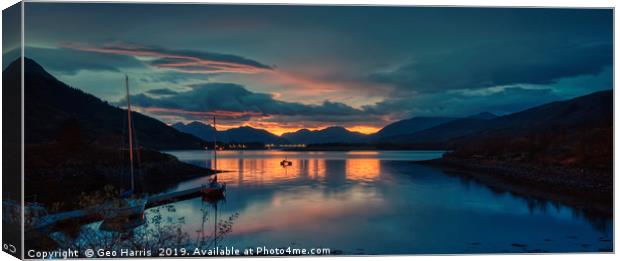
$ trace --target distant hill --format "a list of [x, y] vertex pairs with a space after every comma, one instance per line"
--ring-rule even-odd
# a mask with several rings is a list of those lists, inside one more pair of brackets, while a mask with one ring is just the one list
[[282, 137], [291, 142], [297, 144], [310, 144], [333, 143], [363, 143], [369, 141], [369, 136], [358, 132], [353, 132], [346, 129], [342, 127], [329, 127], [324, 129], [311, 131], [312, 130], [304, 129], [295, 132], [282, 134]]
[[[105, 186], [112, 186], [116, 189], [127, 190], [129, 182], [129, 157], [126, 138], [126, 123], [127, 111], [110, 105], [94, 96], [68, 86], [49, 74], [33, 60], [25, 59], [24, 67], [25, 79], [25, 98], [24, 158], [25, 198], [33, 198], [49, 207], [57, 203], [60, 210], [70, 210], [80, 208], [76, 195], [88, 194], [103, 190]], [[201, 149], [203, 141], [189, 134], [182, 133], [157, 120], [138, 113], [132, 113], [139, 147], [135, 149], [137, 160], [135, 165], [136, 183], [135, 193], [159, 193], [180, 181], [212, 174], [211, 170], [178, 161], [175, 157], [158, 151], [165, 149]], [[19, 60], [9, 65], [3, 72], [4, 82], [10, 86], [19, 86], [21, 76], [20, 69], [21, 65]]]
[[[58, 80], [33, 60], [25, 58], [24, 63], [25, 87], [25, 143], [30, 144], [40, 144], [53, 142], [63, 139], [80, 140], [87, 143], [102, 146], [120, 146], [125, 143], [127, 111], [110, 105], [94, 96], [72, 87]], [[176, 130], [157, 120], [139, 113], [133, 112], [134, 125], [139, 145], [148, 148], [160, 150], [167, 149], [201, 149], [203, 141], [191, 135]], [[3, 75], [7, 81], [20, 81], [20, 62], [16, 60], [3, 71]], [[119, 79], [119, 89], [123, 88]]]
[[473, 118], [463, 118], [457, 119], [440, 124], [436, 126], [419, 131], [400, 135], [390, 136], [380, 140], [384, 142], [401, 143], [444, 143], [458, 137], [462, 137], [476, 133], [488, 126], [488, 120]]
[[564, 167], [608, 170], [612, 167], [613, 151], [613, 90], [592, 93], [569, 100], [553, 102], [504, 116], [487, 119], [465, 118], [452, 121], [416, 133], [391, 137], [388, 141], [399, 144], [440, 143], [445, 148], [454, 150], [450, 157], [464, 158], [473, 157], [504, 162], [518, 162], [530, 165], [560, 165]]
[[483, 112], [477, 114], [461, 118], [437, 117], [418, 117], [393, 123], [387, 126], [377, 133], [375, 140], [381, 142], [406, 143], [441, 143], [456, 137], [462, 136], [474, 133], [487, 123], [487, 120], [494, 119], [499, 116], [488, 112]]
[[[239, 127], [217, 132], [217, 140], [223, 142], [232, 143], [236, 142], [243, 143], [250, 143], [255, 142], [269, 144], [267, 143], [282, 144], [286, 143], [305, 144], [338, 143], [361, 143], [369, 141], [369, 136], [358, 132], [353, 132], [341, 127], [329, 127], [321, 130], [311, 131], [307, 129], [302, 129], [296, 132], [286, 133], [281, 136], [278, 136], [262, 129], [258, 129], [246, 126]], [[188, 133], [201, 138], [206, 141], [212, 141], [215, 137], [215, 131], [212, 126], [199, 122], [192, 122], [188, 124], [178, 123], [171, 125], [177, 130]]]
[[200, 122], [194, 121], [187, 124], [184, 124], [180, 122], [173, 124], [172, 127], [182, 132], [186, 133], [191, 134], [202, 139], [206, 141], [213, 140], [216, 136], [217, 131], [210, 125], [204, 124]]
[[234, 143], [236, 142], [241, 143], [255, 143], [253, 142], [269, 144], [270, 143], [286, 143], [285, 140], [265, 130], [244, 126], [221, 131], [217, 131], [210, 125], [195, 121], [187, 124], [179, 123], [172, 124], [172, 127], [182, 132], [188, 133], [207, 141], [212, 141], [216, 139], [221, 142]]
[[[610, 213], [613, 208], [613, 177], [614, 173], [613, 144], [614, 139], [613, 120], [613, 90], [597, 92], [565, 101], [554, 102], [519, 112], [489, 120], [483, 124], [467, 126], [471, 133], [463, 136], [455, 137], [443, 144], [452, 150], [441, 159], [431, 162], [453, 171], [465, 173], [469, 176], [484, 181], [488, 181], [519, 193], [535, 194], [569, 204], [575, 204], [581, 208]], [[456, 126], [439, 126], [433, 131], [447, 133], [448, 127], [460, 128]]]
[[230, 129], [220, 132], [221, 134], [218, 138], [225, 142], [232, 142], [247, 143], [251, 142], [268, 143], [286, 143], [286, 141], [276, 135], [269, 132], [265, 130], [260, 129], [256, 129], [248, 126], [241, 126], [243, 127], [234, 128]]
[[497, 118], [498, 116], [492, 113], [488, 112], [483, 112], [478, 114], [477, 114], [467, 117], [469, 118], [485, 120]]
[[574, 129], [586, 127], [611, 126], [613, 122], [613, 90], [601, 91], [564, 101], [553, 102], [515, 113], [493, 119], [489, 122], [489, 126], [485, 127], [479, 135], [520, 135], [529, 133], [533, 131], [554, 130], [558, 132], [565, 131], [570, 131]]
[[[481, 113], [462, 118], [450, 117], [416, 117], [395, 122], [387, 125], [378, 132], [372, 135], [374, 141], [399, 140], [403, 137], [407, 137], [407, 135], [419, 132], [436, 127], [437, 126], [454, 121], [458, 121], [452, 124], [469, 124], [470, 121], [475, 122], [478, 120], [487, 120], [497, 118], [497, 115], [487, 112], [483, 112]], [[424, 137], [429, 141], [428, 137]], [[437, 139], [433, 138], [434, 142]]]
[[443, 123], [454, 120], [457, 118], [443, 117], [416, 117], [413, 118], [397, 121], [387, 125], [379, 131], [373, 135], [374, 139], [379, 140], [388, 137], [393, 136], [413, 133], [430, 128], [434, 127]]
[[613, 163], [613, 91], [609, 90], [594, 93], [569, 100], [551, 103], [502, 117], [492, 120], [492, 124], [474, 135], [452, 141], [456, 149], [453, 156], [460, 157], [469, 157], [473, 155], [484, 158], [493, 157], [498, 160], [514, 162], [524, 162], [547, 166], [557, 165], [562, 167], [566, 167], [591, 170], [598, 170], [602, 173], [612, 173]]

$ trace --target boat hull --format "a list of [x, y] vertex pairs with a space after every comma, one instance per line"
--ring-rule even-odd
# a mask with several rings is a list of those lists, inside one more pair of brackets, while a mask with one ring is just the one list
[[203, 188], [201, 191], [203, 200], [209, 202], [216, 202], [225, 198], [225, 193], [226, 189], [225, 185], [220, 184], [216, 186]]

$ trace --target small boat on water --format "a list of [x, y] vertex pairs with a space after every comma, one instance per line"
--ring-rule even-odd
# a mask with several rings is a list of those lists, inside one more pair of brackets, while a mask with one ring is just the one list
[[[218, 182], [217, 177], [218, 174], [217, 169], [217, 138], [214, 138], [213, 148], [214, 158], [212, 167], [214, 172], [213, 177], [207, 185], [203, 187], [201, 191], [203, 200], [209, 202], [216, 202], [225, 198], [226, 184]], [[213, 119], [213, 126], [217, 133], [215, 116]]]
[[101, 230], [108, 230], [113, 231], [132, 229], [145, 223], [143, 222], [127, 222], [130, 220], [140, 220], [144, 221], [144, 212], [147, 201], [145, 199], [139, 198], [134, 193], [135, 188], [134, 165], [133, 138], [133, 124], [131, 116], [131, 106], [128, 81], [128, 76], [125, 76], [125, 82], [126, 96], [128, 108], [127, 107], [128, 119], [128, 130], [129, 152], [131, 182], [131, 186], [130, 190], [123, 193], [116, 199], [110, 200], [99, 207], [99, 212], [102, 216], [104, 221], [100, 227]]
[[202, 196], [203, 200], [209, 202], [213, 203], [221, 200], [225, 198], [226, 185], [222, 183], [218, 183], [216, 179], [215, 182], [213, 181], [202, 189]]
[[280, 162], [280, 165], [284, 167], [291, 166], [292, 166], [292, 162], [288, 160], [286, 156], [285, 155], [285, 159]]

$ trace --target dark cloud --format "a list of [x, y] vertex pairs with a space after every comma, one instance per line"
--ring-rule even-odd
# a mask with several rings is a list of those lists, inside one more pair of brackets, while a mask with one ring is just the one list
[[3, 23], [2, 30], [2, 62], [3, 70], [11, 63], [21, 56], [21, 45], [22, 47], [21, 38], [22, 30], [21, 26], [17, 26], [22, 22], [22, 9], [18, 6], [13, 6], [3, 10], [2, 13], [2, 19]]
[[189, 120], [201, 120], [214, 115], [226, 118], [228, 123], [255, 120], [263, 122], [284, 123], [303, 123], [311, 127], [318, 123], [342, 125], [361, 124], [382, 126], [390, 121], [418, 116], [446, 116], [461, 117], [487, 111], [498, 114], [506, 114], [558, 100], [569, 98], [556, 93], [553, 89], [515, 86], [511, 87], [495, 87], [482, 89], [451, 91], [440, 93], [427, 93], [396, 98], [389, 98], [373, 105], [364, 106], [360, 109], [354, 108], [342, 103], [326, 101], [318, 105], [312, 105], [276, 100], [270, 94], [252, 92], [240, 85], [225, 83], [209, 83], [196, 86], [190, 91], [155, 98], [142, 94], [132, 96], [132, 104], [144, 108], [146, 112], [165, 118]]
[[516, 40], [509, 42], [498, 42], [424, 55], [417, 57], [410, 63], [391, 71], [372, 74], [370, 78], [375, 81], [392, 84], [398, 87], [397, 91], [438, 92], [446, 90], [486, 88], [486, 87], [517, 84], [551, 84], [562, 78], [598, 74], [604, 67], [612, 65], [612, 45], [608, 43], [578, 43], [551, 41], [520, 41]]
[[482, 112], [491, 112], [497, 114], [505, 114], [544, 104], [544, 103], [567, 98], [559, 95], [551, 89], [547, 88], [534, 89], [515, 86], [514, 87], [498, 88], [491, 88], [474, 90], [458, 91], [449, 91], [442, 93], [424, 93], [408, 97], [396, 98], [390, 98], [376, 104], [363, 107], [365, 111], [376, 114], [383, 114], [391, 112], [398, 112], [397, 118], [408, 118], [414, 116], [447, 116], [460, 117], [474, 114]]
[[165, 96], [176, 95], [179, 93], [170, 89], [162, 88], [160, 89], [154, 89], [146, 91], [147, 94], [159, 96]]
[[73, 75], [82, 70], [119, 72], [125, 68], [135, 68], [144, 67], [143, 63], [135, 58], [121, 55], [95, 53], [63, 48], [48, 48], [26, 47], [25, 52], [26, 57], [34, 59], [48, 69], [62, 74]]
[[145, 75], [140, 78], [140, 81], [148, 84], [153, 83], [181, 84], [189, 80], [193, 80], [206, 81], [211, 77], [204, 74], [198, 74], [184, 73], [173, 71], [167, 71], [165, 72], [161, 72], [156, 74], [152, 74]]
[[[57, 55], [41, 63], [47, 68], [69, 74], [81, 70], [122, 70], [122, 63], [108, 57], [123, 57], [145, 65], [145, 69], [132, 71], [131, 79], [140, 79], [133, 87], [134, 92], [165, 87], [174, 90], [186, 90], [188, 84], [215, 80], [240, 83], [253, 87], [251, 92], [239, 85], [218, 84], [209, 86], [200, 85], [188, 92], [162, 96], [146, 92], [133, 98], [162, 119], [204, 119], [205, 113], [225, 113], [240, 120], [259, 117], [265, 121], [302, 124], [315, 121], [379, 121], [378, 117], [389, 115], [395, 119], [417, 116], [461, 116], [480, 112], [509, 113], [550, 101], [572, 97], [613, 86], [613, 74], [598, 74], [602, 70], [612, 71], [613, 9], [541, 8], [385, 7], [194, 5], [161, 5], [59, 4], [33, 3], [29, 5], [26, 34], [27, 44], [39, 46], [59, 46], [70, 41], [67, 47], [97, 56], [92, 59], [75, 59], [73, 55]], [[122, 94], [123, 88], [104, 88], [118, 82], [118, 75], [102, 73], [67, 77], [70, 83], [107, 100], [117, 100]], [[315, 102], [318, 95], [328, 102], [312, 105], [284, 101], [311, 99]], [[345, 104], [370, 104], [362, 109]], [[264, 92], [279, 92], [277, 99]], [[148, 43], [148, 46], [126, 43]], [[270, 64], [278, 64], [278, 71]]]
[[[204, 116], [211, 114], [217, 114], [234, 118], [263, 117], [277, 115], [281, 116], [300, 117], [319, 120], [329, 118], [340, 121], [353, 121], [367, 114], [363, 111], [338, 102], [326, 101], [317, 105], [312, 105], [293, 102], [288, 102], [277, 100], [270, 94], [252, 92], [240, 85], [228, 83], [208, 83], [193, 86], [192, 90], [185, 92], [180, 92], [172, 94], [168, 90], [157, 90], [158, 93], [165, 92], [171, 94], [157, 98], [142, 94], [132, 95], [132, 104], [144, 108], [149, 112], [161, 115], [168, 113], [172, 115]], [[126, 102], [121, 100], [118, 104], [123, 104]]]
[[188, 50], [172, 50], [160, 47], [128, 43], [123, 43], [107, 44], [99, 46], [94, 46], [77, 43], [67, 43], [62, 47], [89, 52], [122, 55], [133, 57], [147, 57], [156, 59], [147, 62], [152, 66], [176, 71], [186, 73], [207, 74], [218, 73], [255, 73], [267, 70], [272, 70], [272, 67], [237, 55], [223, 54], [211, 52], [203, 52]]

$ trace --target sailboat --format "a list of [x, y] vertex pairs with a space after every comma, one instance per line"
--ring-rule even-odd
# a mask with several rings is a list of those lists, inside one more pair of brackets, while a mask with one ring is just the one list
[[292, 162], [287, 159], [287, 156], [285, 156], [285, 159], [280, 162], [280, 165], [283, 167], [292, 166]]
[[[216, 202], [224, 198], [225, 196], [226, 185], [217, 181], [217, 140], [218, 139], [214, 138], [213, 149], [214, 156], [213, 167], [214, 173], [214, 177], [201, 191], [203, 195], [203, 200], [211, 202]], [[217, 133], [215, 116], [213, 118], [213, 126], [215, 130], [215, 133]]]
[[126, 96], [127, 102], [128, 124], [129, 158], [130, 162], [131, 187], [130, 190], [120, 194], [120, 197], [104, 204], [100, 210], [104, 220], [99, 229], [110, 230], [127, 229], [127, 225], [130, 228], [136, 227], [142, 224], [144, 220], [144, 212], [146, 203], [146, 199], [138, 198], [134, 193], [135, 188], [134, 165], [133, 138], [133, 124], [131, 116], [131, 105], [129, 91], [128, 77], [126, 74], [125, 81]]

